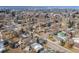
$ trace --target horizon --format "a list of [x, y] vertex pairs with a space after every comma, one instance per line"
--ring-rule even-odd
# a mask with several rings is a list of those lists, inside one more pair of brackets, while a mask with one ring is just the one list
[[52, 9], [56, 8], [61, 9], [79, 9], [79, 6], [0, 6], [0, 9], [6, 9], [4, 8], [13, 9], [27, 9], [31, 8], [34, 9], [32, 8], [41, 9]]

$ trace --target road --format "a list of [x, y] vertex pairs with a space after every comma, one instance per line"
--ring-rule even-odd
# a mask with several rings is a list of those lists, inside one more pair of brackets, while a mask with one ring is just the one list
[[[52, 41], [47, 38], [48, 35], [47, 34], [40, 36], [37, 34], [38, 36], [45, 39], [46, 37], [47, 41], [47, 46], [52, 49], [65, 53], [72, 53], [72, 51], [66, 48], [61, 46], [55, 42]], [[55, 37], [55, 39], [56, 39], [56, 38]]]
[[71, 53], [73, 51], [70, 51], [70, 50], [63, 47], [56, 43], [49, 40], [48, 39], [48, 44], [47, 42], [48, 47], [50, 47], [52, 49], [56, 50], [60, 52], [67, 53]]

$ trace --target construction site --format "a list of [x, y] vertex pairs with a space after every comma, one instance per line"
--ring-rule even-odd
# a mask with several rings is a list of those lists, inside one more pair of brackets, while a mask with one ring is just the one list
[[29, 8], [29, 9], [27, 8], [20, 10], [4, 8], [5, 9], [0, 9], [0, 53], [79, 53], [79, 10], [77, 9], [62, 9], [54, 8], [48, 9], [36, 8], [38, 9], [34, 8]]

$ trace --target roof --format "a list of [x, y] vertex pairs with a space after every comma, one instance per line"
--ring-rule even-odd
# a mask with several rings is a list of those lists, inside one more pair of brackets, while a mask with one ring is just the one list
[[78, 37], [74, 38], [76, 37], [72, 38], [73, 39], [75, 43], [79, 43], [79, 38]]
[[30, 46], [36, 50], [36, 52], [41, 49], [43, 48], [43, 46], [37, 43], [34, 43]]
[[5, 51], [4, 44], [3, 43], [5, 42], [1, 41], [0, 42], [0, 51], [1, 53], [4, 49]]
[[67, 33], [63, 32], [59, 32], [58, 35], [58, 37], [64, 40], [66, 39], [66, 35], [65, 34]]

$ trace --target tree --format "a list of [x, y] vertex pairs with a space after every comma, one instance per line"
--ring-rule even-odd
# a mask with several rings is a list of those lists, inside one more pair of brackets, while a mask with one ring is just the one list
[[69, 20], [68, 24], [70, 25], [68, 27], [70, 28], [74, 26], [74, 22]]

